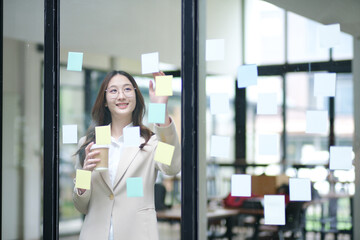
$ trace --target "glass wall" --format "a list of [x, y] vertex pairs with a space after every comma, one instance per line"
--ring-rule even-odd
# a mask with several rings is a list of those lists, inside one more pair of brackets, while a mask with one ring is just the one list
[[[43, 97], [42, 88], [43, 78], [42, 69], [43, 56], [42, 45], [44, 37], [43, 30], [44, 22], [43, 13], [44, 6], [43, 1], [4, 1], [4, 9], [0, 9], [4, 15], [3, 28], [4, 32], [3, 41], [3, 88], [2, 97], [3, 101], [2, 152], [2, 224], [1, 239], [41, 239], [42, 225], [43, 151], [42, 143], [43, 139], [42, 124], [43, 115], [42, 110]], [[25, 13], [31, 12], [33, 14], [19, 14], [20, 12]]]
[[[180, 72], [180, 41], [181, 31], [180, 20], [181, 14], [180, 1], [166, 3], [162, 1], [134, 1], [112, 1], [105, 4], [95, 1], [87, 2], [61, 1], [60, 32], [61, 39], [60, 108], [60, 120], [61, 130], [60, 134], [63, 139], [66, 134], [63, 128], [74, 124], [77, 128], [77, 140], [86, 135], [88, 128], [92, 125], [91, 113], [101, 85], [107, 73], [114, 70], [121, 70], [127, 72], [133, 76], [144, 98], [146, 113], [143, 118], [144, 124], [154, 131], [155, 125], [149, 121], [149, 82], [154, 81], [151, 73], [143, 73], [144, 63], [141, 58], [143, 54], [158, 52], [159, 59], [158, 63], [159, 71], [163, 71], [167, 75], [177, 74], [172, 79], [173, 96], [169, 97], [167, 109], [174, 123], [180, 140], [181, 124], [181, 80], [178, 76]], [[85, 216], [76, 209], [73, 202], [75, 170], [75, 166], [79, 156], [74, 155], [79, 147], [77, 143], [68, 143], [60, 142], [60, 196], [59, 203], [60, 221], [59, 230], [61, 239], [67, 239], [67, 236], [78, 236], [83, 225]], [[180, 175], [172, 176], [158, 172], [156, 182], [164, 187], [166, 191], [160, 206], [174, 206], [180, 209]], [[169, 232], [167, 223], [159, 223], [158, 228], [150, 231], [158, 231], [161, 239], [166, 239], [169, 235], [178, 238], [180, 234], [179, 227], [175, 227], [173, 232]], [[78, 53], [83, 54], [81, 68], [75, 70], [70, 68], [71, 60], [71, 53]], [[141, 199], [147, 199], [145, 194], [151, 190], [144, 189], [144, 195]], [[155, 211], [153, 206], [149, 205], [150, 211]], [[134, 201], [140, 201], [139, 198], [133, 197]], [[131, 165], [127, 171], [133, 171]], [[131, 217], [139, 216], [140, 212]], [[114, 198], [116, 198], [116, 193], [114, 189]], [[94, 171], [93, 176], [99, 173]], [[160, 193], [155, 192], [156, 197]], [[153, 181], [148, 179], [143, 181]]]

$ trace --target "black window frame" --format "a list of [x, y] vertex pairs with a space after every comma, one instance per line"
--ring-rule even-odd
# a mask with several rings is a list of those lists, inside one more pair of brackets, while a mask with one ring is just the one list
[[[186, 0], [181, 0], [182, 18], [182, 22], [181, 26], [182, 32], [182, 56], [181, 65], [182, 69], [181, 74], [182, 80], [182, 129], [181, 133], [182, 153], [182, 178], [181, 183], [183, 188], [182, 195], [181, 239], [186, 239], [188, 240], [197, 239], [198, 229], [198, 153], [198, 106], [199, 50], [199, 20], [198, 16], [199, 10], [199, 0], [190, 1]], [[44, 170], [43, 211], [43, 239], [58, 239], [59, 235], [59, 121], [60, 59], [60, 0], [44, 0], [44, 151]], [[3, 89], [3, 70], [2, 72], [3, 61], [3, 0], [0, 0], [0, 18], [1, 22], [0, 32], [1, 36], [0, 45], [1, 65], [0, 63], [1, 117], [3, 109], [2, 103]], [[0, 202], [2, 204], [2, 181], [0, 178]], [[2, 136], [2, 119], [0, 119], [0, 131]], [[0, 153], [2, 153], [2, 137], [1, 141]], [[0, 164], [0, 169], [2, 172], [2, 158]], [[0, 215], [2, 211], [2, 205], [0, 204]], [[0, 216], [0, 224], [2, 220]]]

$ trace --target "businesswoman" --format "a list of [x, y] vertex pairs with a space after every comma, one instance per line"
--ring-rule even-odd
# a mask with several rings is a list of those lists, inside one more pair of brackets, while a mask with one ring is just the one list
[[[158, 240], [158, 235], [156, 215], [154, 204], [154, 184], [159, 170], [168, 175], [175, 175], [180, 171], [181, 163], [180, 146], [174, 124], [166, 111], [165, 124], [155, 124], [153, 132], [143, 124], [143, 117], [145, 113], [144, 99], [133, 77], [124, 71], [111, 71], [103, 80], [96, 100], [92, 110], [92, 117], [93, 123], [89, 128], [86, 136], [79, 141], [78, 159], [75, 168], [91, 171], [91, 190], [74, 188], [73, 201], [77, 210], [85, 215], [79, 239], [94, 240], [140, 240], [144, 239], [151, 240]], [[109, 166], [108, 171], [93, 171], [99, 161], [97, 157], [98, 151], [89, 151], [95, 140], [95, 126], [110, 125], [111, 129], [111, 142], [109, 150]], [[159, 141], [175, 146], [173, 157], [170, 165], [163, 164], [153, 160]], [[123, 129], [132, 126], [140, 126], [141, 142], [139, 146], [133, 147], [124, 146], [123, 137]], [[143, 197], [127, 197], [127, 179], [132, 177], [142, 178]], [[153, 84], [150, 80], [149, 87], [150, 102], [167, 104], [169, 98], [165, 96], [156, 96]], [[165, 73], [153, 73], [154, 78]]]

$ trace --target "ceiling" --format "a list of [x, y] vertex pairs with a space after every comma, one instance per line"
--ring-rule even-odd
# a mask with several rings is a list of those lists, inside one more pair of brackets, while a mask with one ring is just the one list
[[[140, 59], [141, 54], [158, 51], [161, 62], [173, 64], [180, 66], [181, 33], [181, 0], [133, 0], [129, 1], [121, 0], [108, 0], [104, 1], [92, 0], [72, 0], [61, 1], [60, 12], [60, 41], [61, 47], [69, 50], [114, 56], [120, 56], [135, 60]], [[4, 0], [4, 36], [21, 40], [39, 43], [43, 42], [43, 31], [44, 0]]]
[[[181, 60], [181, 0], [108, 0], [104, 1], [94, 0], [62, 0], [60, 9], [61, 15], [60, 40], [61, 48], [71, 51], [88, 52], [118, 57], [119, 56], [139, 61], [142, 53], [159, 52], [160, 62], [171, 64], [179, 68]], [[360, 0], [264, 0], [275, 5], [324, 24], [339, 23], [342, 31], [357, 37], [360, 37]], [[42, 43], [44, 34], [43, 14], [44, 0], [4, 0], [4, 36], [31, 42]], [[213, 38], [226, 36], [232, 44], [229, 51], [237, 52], [236, 47], [241, 45], [240, 31], [235, 33], [234, 29], [241, 29], [235, 23], [240, 25], [240, 18], [236, 12], [240, 12], [240, 0], [228, 0], [224, 2], [217, 0], [207, 0], [207, 12], [211, 17], [207, 16], [207, 36]], [[223, 66], [235, 65], [230, 68], [235, 70], [240, 60], [233, 58], [226, 62]], [[232, 18], [228, 17], [230, 11], [233, 11]], [[221, 22], [220, 27], [216, 27], [216, 22]], [[224, 29], [230, 25], [234, 28]], [[220, 64], [215, 64], [214, 69]]]
[[360, 37], [360, 0], [263, 0], [273, 4], [279, 7], [295, 13], [321, 23], [326, 24], [340, 23], [341, 31], [347, 33], [356, 37]]

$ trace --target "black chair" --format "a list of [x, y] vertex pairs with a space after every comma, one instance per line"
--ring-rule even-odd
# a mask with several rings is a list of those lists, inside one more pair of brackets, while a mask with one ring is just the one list
[[258, 239], [267, 240], [267, 239], [276, 240], [274, 239], [284, 240], [286, 233], [290, 233], [290, 236], [285, 239], [305, 239], [305, 215], [304, 202], [290, 202], [286, 205], [285, 212], [286, 221], [285, 219], [285, 225], [260, 225], [259, 230]]
[[171, 206], [170, 205], [166, 205], [165, 202], [166, 193], [166, 189], [164, 185], [160, 183], [156, 183], [154, 187], [154, 191], [155, 205], [155, 209], [156, 211], [165, 210], [171, 208]]
[[[286, 219], [286, 224], [278, 227], [278, 236], [280, 240], [284, 240], [284, 233], [287, 232], [291, 232], [291, 239], [305, 239], [304, 233], [305, 225], [305, 217], [304, 202], [289, 202], [286, 207], [285, 211]], [[299, 238], [296, 237], [297, 234], [301, 234]]]

